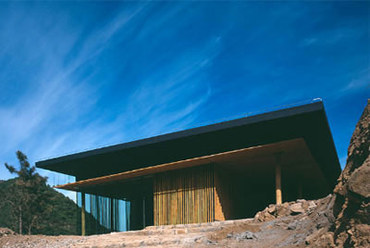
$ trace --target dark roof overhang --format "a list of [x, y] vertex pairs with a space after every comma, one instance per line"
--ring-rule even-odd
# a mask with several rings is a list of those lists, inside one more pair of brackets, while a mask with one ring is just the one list
[[77, 180], [103, 176], [155, 165], [213, 154], [259, 145], [299, 138], [303, 138], [328, 181], [329, 185], [334, 186], [341, 170], [336, 151], [322, 101], [238, 119], [153, 137], [78, 153], [37, 162], [37, 167], [75, 176]]

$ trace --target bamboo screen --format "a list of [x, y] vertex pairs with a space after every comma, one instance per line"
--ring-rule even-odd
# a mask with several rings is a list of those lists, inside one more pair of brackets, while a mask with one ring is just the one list
[[209, 222], [214, 221], [214, 169], [212, 165], [204, 166], [169, 172], [157, 174], [154, 179], [154, 183], [153, 187], [154, 191], [154, 225], [183, 224]]

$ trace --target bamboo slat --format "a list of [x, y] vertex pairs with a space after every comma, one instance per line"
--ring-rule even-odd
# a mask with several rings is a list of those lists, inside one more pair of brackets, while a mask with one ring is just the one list
[[154, 179], [154, 183], [153, 187], [154, 191], [154, 225], [180, 224], [197, 223], [214, 221], [214, 190], [213, 179], [214, 169], [212, 165], [207, 165], [199, 167], [157, 174]]

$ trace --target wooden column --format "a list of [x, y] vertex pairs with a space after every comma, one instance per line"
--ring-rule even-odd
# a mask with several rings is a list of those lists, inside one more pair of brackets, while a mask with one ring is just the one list
[[84, 236], [86, 235], [86, 231], [85, 218], [85, 193], [81, 193], [81, 235]]
[[276, 200], [276, 204], [280, 204], [282, 203], [282, 199], [281, 182], [281, 165], [279, 164], [277, 164], [275, 168], [275, 182]]
[[281, 161], [282, 153], [276, 153], [275, 156], [276, 160], [275, 173], [275, 184], [276, 200], [276, 204], [282, 204], [282, 195], [281, 178]]

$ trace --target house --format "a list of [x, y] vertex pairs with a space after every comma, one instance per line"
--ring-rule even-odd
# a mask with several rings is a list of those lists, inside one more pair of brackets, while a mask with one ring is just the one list
[[[250, 217], [269, 204], [295, 200], [300, 198], [313, 199], [325, 196], [331, 192], [341, 171], [335, 147], [322, 101], [312, 103], [182, 131], [78, 153], [37, 162], [36, 167], [74, 176], [77, 182], [57, 186], [57, 188], [70, 190], [78, 192], [82, 211], [82, 233], [86, 224], [84, 220], [85, 208], [112, 231], [118, 230], [121, 222], [126, 222], [129, 230], [140, 229], [150, 225], [184, 224], [217, 221]], [[125, 205], [118, 203], [125, 199]]]

